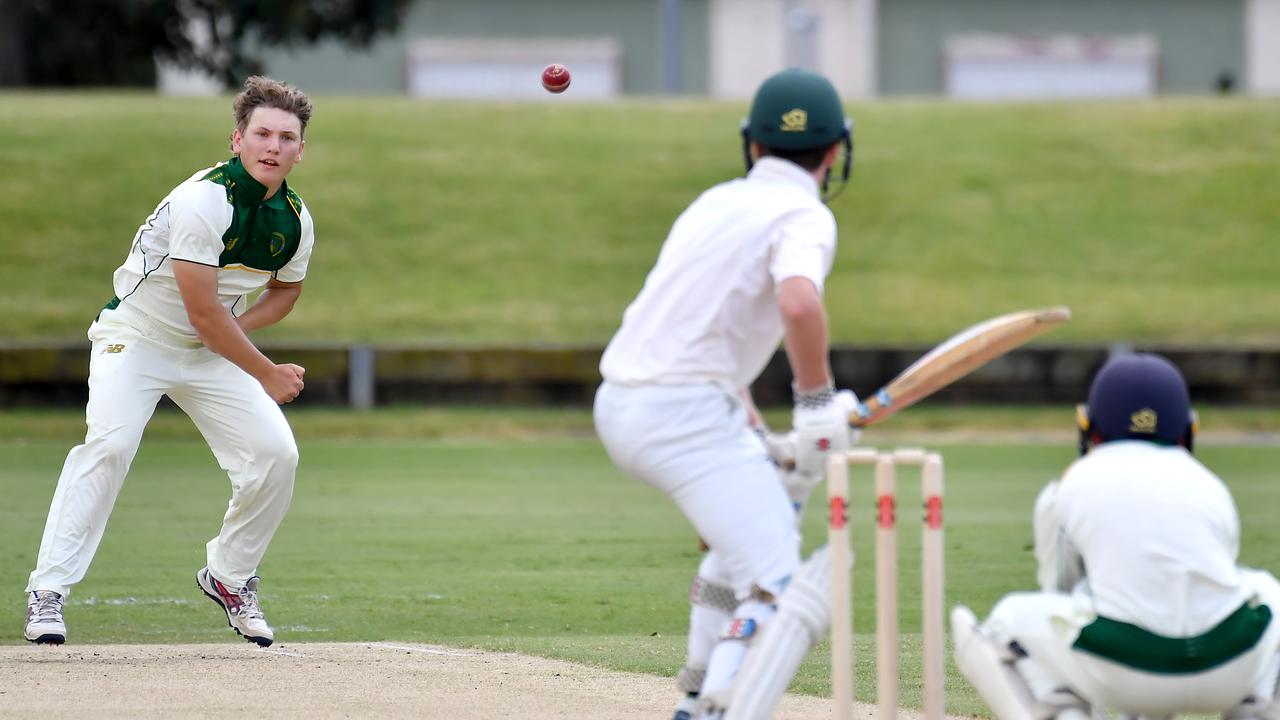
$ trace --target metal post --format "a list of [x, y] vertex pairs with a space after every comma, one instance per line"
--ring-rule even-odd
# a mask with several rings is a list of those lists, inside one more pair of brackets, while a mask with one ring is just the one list
[[662, 92], [669, 94], [680, 94], [683, 90], [683, 0], [659, 0], [660, 28], [660, 40], [659, 44], [662, 66]]
[[348, 353], [348, 383], [349, 405], [356, 410], [370, 410], [374, 406], [375, 396], [375, 358], [373, 348], [363, 345], [350, 346]]

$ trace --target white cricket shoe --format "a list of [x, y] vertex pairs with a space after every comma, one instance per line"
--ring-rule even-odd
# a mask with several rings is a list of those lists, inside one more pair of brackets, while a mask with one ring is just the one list
[[51, 591], [31, 591], [29, 596], [24, 636], [28, 641], [39, 644], [63, 644], [66, 638], [66, 628], [63, 616], [63, 598], [59, 593]]
[[256, 576], [250, 578], [242, 588], [233, 591], [210, 574], [207, 566], [197, 573], [197, 584], [206, 595], [224, 610], [229, 626], [248, 641], [253, 642], [262, 647], [270, 646], [274, 639], [273, 630], [267, 623], [258, 601], [258, 587], [260, 579]]

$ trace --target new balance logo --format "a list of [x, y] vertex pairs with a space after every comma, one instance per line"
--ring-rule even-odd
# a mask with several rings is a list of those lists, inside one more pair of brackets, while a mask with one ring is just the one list
[[108, 344], [102, 349], [102, 354], [117, 354], [122, 352], [125, 348], [125, 344]]

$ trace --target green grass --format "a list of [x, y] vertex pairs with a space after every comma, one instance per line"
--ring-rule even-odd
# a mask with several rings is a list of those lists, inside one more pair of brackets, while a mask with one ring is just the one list
[[[1272, 295], [1275, 265], [1270, 242], [1280, 215], [1280, 133], [1280, 101], [1179, 99], [1091, 104], [1000, 105], [897, 102], [856, 105], [857, 161], [852, 187], [832, 205], [841, 224], [841, 250], [827, 290], [835, 340], [843, 343], [934, 342], [982, 318], [1023, 307], [1068, 303], [1077, 319], [1051, 336], [1055, 342], [1139, 341], [1272, 344], [1280, 340], [1280, 304], [1259, 301]], [[702, 188], [741, 173], [735, 128], [746, 108], [740, 103], [630, 101], [616, 104], [467, 104], [390, 98], [318, 97], [305, 160], [292, 179], [317, 217], [318, 245], [302, 302], [270, 339], [405, 342], [604, 342], [616, 327], [624, 307], [639, 288], [674, 217]], [[179, 99], [118, 93], [5, 94], [0, 102], [0, 234], [0, 339], [75, 339], [111, 292], [109, 279], [139, 224], [167, 191], [191, 172], [226, 155], [230, 99]]]
[[[618, 474], [594, 440], [546, 437], [536, 440], [341, 440], [323, 436], [309, 418], [296, 416], [303, 460], [293, 506], [262, 567], [265, 605], [284, 642], [401, 640], [518, 651], [575, 660], [609, 668], [672, 675], [681, 663], [687, 616], [685, 590], [698, 556], [695, 536], [662, 495]], [[193, 573], [203, 564], [203, 543], [216, 532], [229, 488], [202, 442], [158, 434], [145, 441], [121, 495], [98, 557], [67, 609], [74, 643], [238, 642], [194, 586]], [[1033, 584], [1029, 515], [1038, 487], [1073, 459], [1069, 443], [941, 447], [947, 463], [947, 597], [985, 612], [1003, 593]], [[0, 585], [10, 589], [0, 609], [16, 623], [22, 611], [20, 592], [32, 565], [57, 473], [70, 443], [55, 432], [46, 437], [0, 442]], [[1242, 561], [1273, 570], [1280, 566], [1280, 533], [1272, 516], [1280, 495], [1272, 474], [1280, 459], [1277, 447], [1209, 447], [1200, 455], [1230, 482], [1243, 516]], [[853, 501], [856, 542], [855, 599], [860, 698], [874, 697], [870, 482], [856, 482]], [[900, 534], [904, 704], [919, 706], [919, 533], [906, 521]], [[826, 646], [807, 659], [794, 686], [805, 693], [829, 693]], [[964, 713], [981, 711], [971, 692], [949, 665], [949, 710]], [[805, 527], [807, 549], [822, 542], [822, 513], [810, 511]], [[918, 485], [905, 476], [900, 482], [902, 508], [918, 504]], [[21, 642], [15, 626], [0, 643]], [[480, 417], [463, 415], [463, 427]]]

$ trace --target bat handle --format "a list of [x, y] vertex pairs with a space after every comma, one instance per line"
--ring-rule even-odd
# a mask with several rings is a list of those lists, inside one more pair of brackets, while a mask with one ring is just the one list
[[878, 409], [889, 404], [889, 395], [882, 389], [873, 396], [872, 402], [876, 404], [877, 408], [872, 408], [867, 402], [859, 401], [856, 407], [849, 417], [849, 426], [855, 428], [861, 428], [869, 425], [873, 417]]

